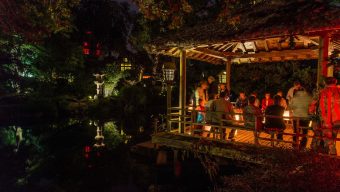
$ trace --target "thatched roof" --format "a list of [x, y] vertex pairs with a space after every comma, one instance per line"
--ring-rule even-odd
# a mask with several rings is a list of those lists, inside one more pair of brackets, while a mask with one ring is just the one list
[[226, 22], [210, 21], [206, 21], [191, 27], [183, 27], [176, 31], [169, 32], [154, 38], [147, 46], [148, 50], [152, 52], [175, 47], [193, 47], [205, 44], [210, 44], [235, 41], [242, 41], [256, 39], [260, 39], [272, 37], [279, 37], [298, 34], [301, 35], [311, 34], [317, 31], [340, 29], [340, 5], [324, 0], [287, 0], [285, 1], [274, 1], [256, 4], [249, 8], [236, 12], [231, 16], [239, 18], [239, 23], [233, 26]]

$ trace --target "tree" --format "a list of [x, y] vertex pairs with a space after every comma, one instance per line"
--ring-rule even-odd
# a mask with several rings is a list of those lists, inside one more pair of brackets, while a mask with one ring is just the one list
[[1, 15], [0, 20], [0, 28], [3, 33], [8, 34], [14, 34], [23, 36], [25, 40], [36, 42], [39, 41], [48, 36], [55, 33], [68, 33], [73, 30], [72, 15], [72, 9], [76, 7], [79, 4], [80, 0], [9, 0], [2, 0], [0, 3], [0, 11]]

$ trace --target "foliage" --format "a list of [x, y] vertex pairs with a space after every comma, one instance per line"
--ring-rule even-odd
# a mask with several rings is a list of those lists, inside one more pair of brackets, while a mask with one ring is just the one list
[[[95, 41], [101, 45], [102, 50], [110, 55], [112, 51], [118, 54], [125, 53], [128, 49], [127, 47], [129, 43], [129, 38], [133, 23], [132, 18], [132, 14], [128, 4], [124, 3], [120, 3], [115, 1], [105, 0], [98, 1], [94, 0], [82, 0], [76, 12], [76, 25], [79, 31], [84, 32], [90, 31], [94, 37]], [[79, 34], [81, 37], [85, 34]]]
[[284, 153], [274, 150], [272, 155], [276, 158], [269, 162], [269, 166], [259, 166], [251, 168], [248, 172], [238, 175], [227, 176], [223, 177], [223, 187], [221, 187], [221, 191], [254, 191], [258, 192], [265, 191], [330, 191], [338, 191], [339, 188], [338, 183], [339, 177], [340, 161], [336, 158], [305, 152], [304, 153], [294, 152]]
[[47, 1], [33, 0], [5, 0], [0, 2], [0, 11], [2, 14], [0, 21], [0, 29], [7, 34], [14, 34], [22, 35], [25, 39], [29, 41], [33, 41], [37, 42], [50, 35], [56, 33], [60, 33], [67, 34], [73, 30], [72, 15], [72, 9], [76, 7], [79, 4], [80, 0], [62, 0], [64, 1], [56, 0]]
[[140, 11], [146, 19], [153, 21], [154, 20], [160, 21], [161, 31], [177, 29], [187, 24], [192, 25], [195, 21], [194, 17], [199, 18], [204, 20], [207, 19], [212, 18], [219, 22], [224, 21], [232, 26], [238, 25], [240, 19], [238, 15], [232, 15], [237, 11], [263, 1], [264, 0], [247, 0], [243, 1], [227, 0], [218, 0], [214, 1], [210, 0], [209, 1], [201, 0], [177, 0], [173, 1], [167, 0], [150, 0], [146, 1], [142, 0], [134, 0], [138, 6]]
[[107, 89], [110, 91], [109, 95], [117, 96], [119, 92], [119, 88], [118, 86], [120, 82], [121, 81], [127, 77], [128, 77], [128, 73], [123, 71], [123, 72], [119, 70], [116, 63], [112, 64], [107, 64], [105, 70], [104, 68], [105, 78], [105, 89]]
[[113, 149], [123, 142], [123, 140], [122, 136], [119, 131], [115, 122], [108, 122], [104, 124], [103, 134], [105, 138], [104, 141], [105, 145], [111, 149]]
[[303, 86], [310, 92], [315, 88], [316, 76], [316, 62], [312, 61], [300, 62], [293, 62], [278, 63], [262, 64], [250, 64], [234, 65], [232, 71], [233, 71], [231, 81], [231, 88], [235, 93], [239, 93], [241, 91], [245, 91], [248, 95], [253, 91], [255, 91], [262, 96], [266, 90], [275, 95], [278, 90], [283, 90], [284, 94], [293, 85], [294, 81], [300, 81]]
[[0, 134], [1, 139], [2, 143], [2, 145], [9, 146], [15, 146], [16, 144], [16, 136], [15, 129], [12, 128], [12, 127], [9, 127], [1, 129]]

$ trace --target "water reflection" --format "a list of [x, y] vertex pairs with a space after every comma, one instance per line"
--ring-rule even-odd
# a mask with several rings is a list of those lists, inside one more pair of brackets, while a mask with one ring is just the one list
[[102, 132], [103, 128], [104, 127], [98, 126], [97, 127], [97, 133], [95, 137], [96, 143], [95, 142], [94, 147], [103, 147], [105, 146], [104, 141], [104, 137]]

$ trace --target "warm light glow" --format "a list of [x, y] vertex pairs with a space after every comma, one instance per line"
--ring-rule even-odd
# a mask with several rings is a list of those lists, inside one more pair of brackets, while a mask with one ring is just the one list
[[174, 80], [174, 71], [176, 70], [172, 69], [163, 69], [163, 73], [165, 80], [170, 82]]
[[224, 72], [220, 72], [218, 76], [219, 78], [219, 82], [222, 83], [226, 83], [226, 71], [222, 71]]
[[[284, 117], [290, 117], [290, 111], [289, 110], [285, 110], [283, 116]], [[283, 119], [288, 121], [289, 119], [290, 118], [285, 118]]]
[[143, 75], [142, 78], [144, 79], [148, 79], [152, 77], [149, 75]]
[[240, 115], [238, 114], [235, 115], [235, 120], [238, 121], [240, 120]]
[[204, 126], [204, 130], [206, 131], [210, 131], [211, 130], [211, 126]]
[[124, 58], [123, 61], [125, 62], [121, 63], [121, 71], [131, 70], [132, 66], [131, 63], [129, 63], [127, 58]]
[[88, 48], [84, 48], [83, 51], [84, 56], [85, 55], [89, 55], [90, 54], [90, 50]]
[[309, 127], [312, 127], [312, 121], [309, 122]]

